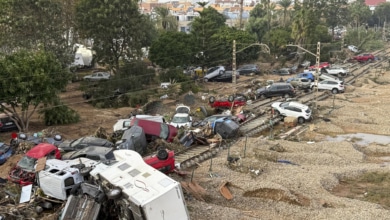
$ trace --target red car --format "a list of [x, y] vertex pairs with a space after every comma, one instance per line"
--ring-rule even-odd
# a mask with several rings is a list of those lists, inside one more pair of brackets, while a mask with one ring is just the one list
[[137, 125], [141, 127], [144, 130], [147, 140], [152, 140], [154, 136], [155, 137], [158, 137], [166, 140], [171, 143], [176, 136], [178, 132], [177, 128], [171, 125], [164, 123], [148, 120], [147, 119], [133, 118], [130, 124], [130, 126]]
[[225, 108], [229, 109], [233, 106], [234, 107], [242, 106], [246, 105], [246, 97], [244, 96], [238, 95], [240, 96], [235, 96], [235, 97], [231, 95], [227, 99], [215, 100], [217, 99], [213, 96], [212, 95], [209, 99], [209, 105], [214, 108]]
[[15, 183], [18, 183], [23, 186], [33, 184], [35, 180], [35, 166], [39, 158], [47, 157], [47, 159], [61, 159], [61, 154], [57, 147], [51, 144], [47, 143], [40, 143], [28, 151], [18, 162], [15, 167], [11, 170], [7, 179]]
[[143, 158], [145, 162], [149, 165], [162, 172], [167, 174], [168, 173], [172, 172], [175, 168], [175, 164], [174, 151], [169, 151], [165, 149], [159, 149], [156, 155], [148, 156]]
[[[321, 69], [330, 67], [330, 66], [329, 62], [321, 62], [320, 61], [319, 66], [320, 71]], [[309, 70], [315, 70], [317, 68], [316, 64], [311, 66], [310, 65]]]
[[353, 57], [353, 59], [359, 62], [370, 62], [375, 60], [375, 56], [372, 54], [360, 54], [360, 55]]

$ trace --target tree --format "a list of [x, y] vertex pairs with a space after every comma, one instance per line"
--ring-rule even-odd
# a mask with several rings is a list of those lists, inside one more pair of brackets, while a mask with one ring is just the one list
[[351, 26], [355, 26], [357, 29], [362, 23], [366, 23], [371, 13], [371, 12], [368, 6], [366, 5], [364, 0], [356, 0], [356, 1], [350, 4], [348, 8], [349, 14], [350, 16]]
[[285, 30], [285, 28], [275, 28], [266, 33], [266, 34], [263, 38], [264, 42], [270, 47], [270, 49], [272, 52], [277, 54], [283, 51], [286, 47], [286, 45], [290, 43], [292, 39], [291, 40], [291, 35], [289, 30]]
[[[219, 29], [226, 26], [225, 22], [226, 20], [225, 16], [221, 14], [212, 7], [204, 8], [200, 13], [200, 16], [195, 18], [191, 25], [191, 34], [194, 36], [195, 50], [198, 54], [196, 56], [198, 60], [197, 62], [204, 68], [206, 64], [209, 60], [214, 58], [209, 57], [210, 51], [214, 49], [209, 45], [210, 39], [214, 34], [218, 32]], [[199, 5], [203, 5], [202, 3]]]
[[319, 23], [319, 20], [315, 10], [314, 9], [310, 7], [302, 6], [296, 13], [293, 21], [292, 28], [292, 37], [295, 41], [296, 44], [302, 44], [310, 40], [310, 38], [314, 33], [316, 25]]
[[155, 41], [152, 44], [149, 51], [149, 59], [153, 62], [164, 68], [188, 65], [191, 64], [194, 59], [195, 55], [194, 48], [194, 41], [193, 36], [182, 32], [166, 32], [161, 34], [159, 38]]
[[390, 22], [390, 2], [384, 2], [386, 3], [381, 3], [376, 7], [374, 12], [375, 14], [379, 19], [379, 25], [382, 25], [384, 21], [385, 22], [387, 23], [389, 20]]
[[104, 65], [107, 64], [116, 72], [119, 68], [119, 63], [120, 59], [129, 59], [127, 60], [137, 59], [142, 56], [142, 47], [147, 46], [155, 36], [154, 31], [154, 26], [149, 17], [145, 15], [141, 15], [138, 9], [138, 2], [130, 0], [103, 1], [87, 0], [80, 0], [76, 7], [76, 15], [77, 29], [81, 36], [87, 39], [93, 39], [93, 49], [96, 53], [96, 60]]
[[325, 7], [323, 11], [325, 20], [328, 27], [331, 27], [332, 31], [332, 36], [334, 36], [334, 28], [339, 25], [346, 24], [347, 18], [347, 10], [348, 2], [345, 0], [329, 0], [327, 3], [327, 7]]
[[14, 120], [20, 131], [28, 131], [30, 118], [41, 104], [46, 105], [58, 100], [58, 93], [64, 89], [69, 79], [69, 76], [64, 69], [61, 64], [52, 53], [43, 50], [36, 52], [29, 52], [21, 50], [11, 55], [6, 56], [0, 60], [0, 97], [2, 97], [2, 101], [0, 104], [0, 109]]
[[256, 39], [255, 35], [249, 33], [249, 32], [230, 27], [225, 27], [220, 29], [217, 33], [213, 35], [211, 39], [210, 44], [213, 49], [214, 50], [210, 50], [209, 56], [214, 58], [209, 60], [209, 65], [215, 65], [223, 63], [230, 65], [232, 64], [233, 40], [236, 40], [236, 51], [240, 51], [236, 53], [236, 60], [237, 64], [249, 62], [258, 59], [261, 48], [257, 45], [250, 46], [251, 44], [256, 43]]
[[164, 31], [177, 31], [178, 25], [177, 18], [171, 15], [170, 14], [169, 9], [164, 7], [157, 7], [153, 9], [155, 11], [157, 16], [156, 20], [157, 28]]
[[257, 38], [257, 41], [260, 42], [262, 41], [262, 37], [264, 36], [268, 29], [268, 25], [266, 17], [266, 13], [267, 13], [262, 4], [257, 4], [254, 8], [250, 13], [249, 20], [247, 24], [246, 30], [247, 30], [251, 33], [255, 34]]
[[64, 34], [68, 33], [71, 23], [67, 17], [66, 11], [69, 9], [65, 9], [66, 3], [73, 1], [71, 0], [0, 0], [0, 26], [2, 30], [0, 34], [0, 45], [4, 54], [8, 54], [12, 53], [17, 49], [23, 48], [29, 50], [38, 50], [43, 49], [54, 54], [64, 66], [72, 62], [71, 49]]
[[292, 1], [290, 0], [282, 0], [277, 3], [283, 8], [283, 25], [285, 28], [286, 24], [286, 19], [288, 11], [288, 8], [292, 5]]

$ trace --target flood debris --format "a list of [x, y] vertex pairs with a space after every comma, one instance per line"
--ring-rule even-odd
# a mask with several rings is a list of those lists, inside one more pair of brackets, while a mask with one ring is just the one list
[[228, 181], [223, 181], [219, 187], [219, 191], [224, 198], [228, 200], [232, 200], [233, 198], [233, 196], [230, 191], [228, 187], [229, 183]]

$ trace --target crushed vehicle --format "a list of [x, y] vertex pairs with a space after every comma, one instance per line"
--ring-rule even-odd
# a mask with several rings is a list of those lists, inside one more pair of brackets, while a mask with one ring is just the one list
[[128, 129], [129, 128], [130, 128], [131, 121], [134, 117], [137, 118], [154, 121], [162, 123], [164, 123], [166, 122], [163, 116], [157, 115], [132, 115], [131, 117], [124, 119], [120, 119], [114, 124], [113, 129], [114, 132]]
[[239, 128], [239, 124], [236, 122], [226, 117], [224, 117], [215, 120], [212, 125], [213, 130], [215, 134], [219, 134], [223, 139], [228, 139], [236, 137], [238, 134]]
[[44, 194], [53, 198], [61, 200], [66, 200], [68, 196], [70, 196], [73, 187], [76, 185], [85, 181], [88, 174], [99, 162], [90, 159], [84, 158], [79, 158], [72, 160], [66, 160], [50, 159], [46, 161], [45, 169], [38, 172], [37, 178], [38, 186], [43, 190]]
[[223, 66], [217, 66], [215, 67], [209, 68], [204, 77], [203, 78], [204, 82], [208, 82], [209, 80], [210, 79], [215, 77], [219, 75], [222, 75], [225, 71], [225, 67]]
[[40, 143], [48, 143], [53, 145], [58, 146], [63, 142], [62, 136], [58, 134], [53, 137], [43, 137], [41, 132], [40, 132], [29, 135], [31, 134], [21, 133], [13, 133], [11, 134], [11, 138], [10, 145], [16, 148], [22, 143], [26, 143], [34, 145], [36, 145]]
[[261, 88], [256, 90], [256, 96], [257, 98], [261, 98], [280, 97], [286, 97], [284, 98], [294, 97], [296, 94], [296, 92], [293, 86], [289, 83], [284, 83], [278, 82], [280, 83], [274, 83], [266, 87]]
[[80, 150], [86, 147], [91, 146], [100, 146], [110, 148], [114, 146], [115, 145], [111, 142], [105, 139], [91, 136], [86, 136], [88, 137], [83, 137], [73, 140], [69, 141], [65, 141], [61, 143], [58, 147], [61, 152], [68, 152], [73, 151]]
[[61, 159], [61, 154], [57, 147], [51, 144], [47, 143], [40, 143], [28, 151], [18, 162], [15, 167], [11, 169], [9, 173], [8, 180], [19, 184], [23, 186], [33, 184], [35, 181], [35, 174], [36, 176], [35, 167], [38, 159], [46, 157], [48, 159]]
[[176, 106], [176, 111], [170, 123], [170, 125], [171, 125], [177, 128], [186, 127], [190, 128], [192, 125], [192, 118], [190, 115], [190, 107], [182, 104], [180, 104]]
[[95, 146], [88, 146], [86, 147], [76, 151], [71, 151], [66, 153], [62, 155], [62, 159], [65, 160], [70, 160], [82, 157], [98, 161], [108, 161], [115, 160], [113, 153], [113, 151], [116, 149], [111, 147]]
[[[99, 164], [90, 172], [91, 178], [93, 183], [84, 182], [74, 188], [74, 194], [68, 200], [59, 219], [75, 219], [76, 216], [90, 216], [93, 220], [97, 218], [96, 211], [103, 219], [126, 219], [149, 220], [159, 219], [172, 220], [182, 220], [189, 219], [189, 215], [180, 183], [174, 180], [168, 176], [148, 165], [137, 152], [129, 150], [118, 150], [114, 152], [117, 162], [111, 165]], [[88, 202], [88, 206], [86, 207], [79, 205], [83, 197], [91, 198]]]
[[306, 78], [310, 80], [312, 82], [316, 81], [315, 80], [315, 76], [312, 72], [305, 70], [304, 72], [297, 74], [297, 76], [295, 77], [300, 78]]
[[[208, 79], [207, 81], [210, 82], [232, 82], [233, 78], [233, 71], [224, 71], [223, 73], [216, 76]], [[239, 79], [240, 77], [240, 73], [238, 72], [236, 72], [236, 79]]]
[[261, 72], [259, 66], [256, 64], [246, 64], [241, 66], [236, 70], [239, 75], [259, 75]]
[[[321, 70], [324, 68], [328, 68], [330, 67], [330, 63], [328, 62], [320, 62], [318, 66], [318, 69]], [[311, 66], [308, 68], [308, 69], [312, 71], [315, 71], [317, 69], [317, 65], [316, 64]]]
[[235, 96], [231, 95], [227, 98], [217, 100], [214, 96], [210, 96], [209, 99], [209, 104], [212, 108], [229, 109], [233, 107], [244, 106], [246, 105], [247, 98], [243, 95], [237, 95]]
[[367, 53], [365, 54], [361, 54], [353, 57], [353, 59], [361, 63], [364, 62], [370, 62], [375, 60], [375, 56], [372, 54]]
[[293, 117], [297, 118], [298, 123], [302, 124], [306, 121], [310, 120], [312, 112], [310, 108], [306, 105], [296, 102], [292, 101], [290, 102], [274, 102], [271, 106], [273, 109], [276, 115], [280, 115], [284, 117]]
[[0, 142], [0, 165], [4, 164], [8, 159], [10, 157], [15, 153], [15, 149], [10, 145]]
[[147, 148], [147, 142], [144, 130], [140, 126], [134, 125], [129, 129], [124, 131], [124, 132], [120, 140], [115, 143], [116, 149], [122, 149], [133, 150], [137, 152], [141, 155], [145, 155]]
[[133, 118], [130, 124], [130, 126], [138, 125], [138, 126], [142, 127], [145, 133], [147, 140], [150, 141], [154, 140], [155, 138], [159, 138], [169, 141], [167, 142], [172, 142], [173, 140], [176, 136], [178, 132], [177, 128], [171, 125], [154, 121], [147, 120], [145, 119]]
[[163, 148], [159, 148], [156, 154], [144, 157], [143, 159], [147, 164], [151, 166], [157, 170], [166, 174], [173, 172], [175, 169], [175, 155], [174, 151], [168, 150]]
[[325, 73], [336, 76], [337, 77], [344, 77], [348, 75], [349, 71], [343, 68], [339, 67], [338, 67], [334, 66], [336, 67], [332, 67], [324, 69], [323, 68], [324, 73]]
[[280, 69], [271, 71], [273, 72], [273, 74], [284, 76], [282, 75], [290, 75], [292, 74], [292, 70], [291, 72], [290, 68], [282, 68]]
[[225, 117], [232, 120], [237, 122], [240, 123], [244, 122], [246, 120], [246, 116], [244, 114], [240, 114], [235, 116], [234, 115], [220, 114], [216, 114], [207, 117], [202, 120], [194, 122], [193, 123], [193, 127], [203, 127], [207, 125], [212, 125], [214, 121], [220, 118], [225, 118]]
[[15, 131], [19, 130], [16, 124], [11, 118], [11, 117], [4, 113], [1, 113], [0, 116], [0, 132]]
[[317, 83], [318, 82], [313, 82], [311, 86], [313, 90], [316, 87], [318, 87], [318, 90], [330, 90], [333, 94], [342, 93], [343, 93], [345, 89], [343, 81], [331, 79], [327, 79], [329, 80], [324, 80]]
[[303, 90], [310, 89], [311, 85], [311, 81], [309, 79], [301, 77], [302, 78], [291, 78], [287, 79], [286, 83], [287, 82], [289, 83], [295, 88], [301, 89]]

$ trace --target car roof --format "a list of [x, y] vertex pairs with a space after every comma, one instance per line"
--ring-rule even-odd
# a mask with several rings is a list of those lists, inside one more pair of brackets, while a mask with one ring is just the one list
[[303, 109], [308, 108], [308, 106], [298, 102], [292, 101], [290, 102], [285, 102], [290, 104], [288, 105], [291, 106], [292, 106]]
[[82, 138], [81, 143], [86, 143], [96, 145], [105, 145], [107, 142], [110, 143], [108, 140], [101, 138], [91, 136], [87, 136]]
[[47, 143], [41, 143], [30, 149], [26, 154], [27, 156], [38, 159], [43, 157], [49, 153], [53, 150], [57, 149], [57, 147], [51, 144]]

